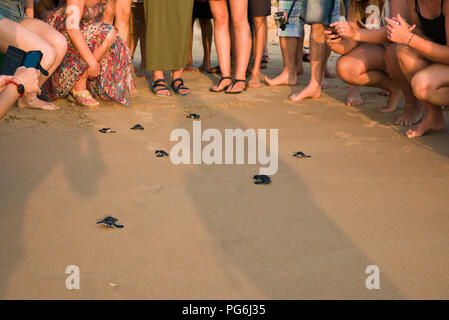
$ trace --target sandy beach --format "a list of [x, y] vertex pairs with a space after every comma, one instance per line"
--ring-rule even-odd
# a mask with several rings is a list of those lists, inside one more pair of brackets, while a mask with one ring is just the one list
[[[330, 86], [319, 99], [295, 104], [288, 102], [287, 97], [305, 86], [309, 78], [309, 65], [305, 64], [305, 74], [299, 77], [299, 86], [250, 88], [242, 95], [213, 94], [207, 90], [218, 78], [217, 74], [185, 73], [186, 84], [193, 90], [191, 96], [163, 98], [152, 96], [145, 78], [136, 78], [137, 92], [129, 109], [108, 102], [90, 110], [62, 100], [56, 102], [62, 108], [55, 112], [12, 109], [0, 124], [0, 257], [0, 299], [373, 299], [449, 299], [449, 208], [449, 130], [411, 140], [404, 135], [406, 128], [393, 125], [402, 109], [390, 114], [377, 113], [376, 108], [387, 102], [377, 89], [361, 88], [364, 106], [358, 108], [345, 106], [347, 87], [340, 79], [328, 79]], [[192, 131], [192, 120], [185, 118], [190, 111], [199, 114], [203, 129], [279, 129], [279, 168], [270, 185], [254, 185], [252, 176], [258, 173], [259, 165], [173, 165], [168, 158], [155, 158], [157, 148], [169, 151], [175, 143], [168, 140], [173, 129], [182, 128]], [[283, 66], [275, 33], [270, 30], [270, 61], [264, 75], [275, 76]], [[380, 290], [369, 290], [365, 287], [366, 267], [374, 264], [380, 268]], [[77, 265], [80, 270], [80, 290], [68, 290], [65, 285], [67, 265]], [[110, 230], [95, 223], [106, 215], [117, 217], [125, 228]], [[200, 64], [202, 49], [196, 32], [195, 66]], [[291, 156], [298, 150], [313, 156], [307, 159], [296, 159]], [[97, 131], [105, 126], [116, 130], [116, 134], [102, 134]], [[144, 131], [129, 130], [135, 123], [144, 126]], [[332, 69], [338, 56], [331, 56]]]

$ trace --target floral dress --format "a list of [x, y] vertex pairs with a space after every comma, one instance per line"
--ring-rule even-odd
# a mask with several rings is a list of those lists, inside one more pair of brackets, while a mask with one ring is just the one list
[[[101, 62], [101, 68], [100, 75], [95, 78], [90, 78], [87, 82], [87, 87], [92, 95], [107, 101], [113, 101], [122, 104], [126, 106], [130, 106], [131, 91], [135, 88], [131, 73], [131, 57], [130, 52], [126, 44], [118, 34], [116, 39], [106, 55]], [[66, 0], [62, 0], [57, 8], [48, 16], [48, 23], [65, 36], [68, 43], [68, 50], [60, 65], [53, 74], [46, 82], [42, 88], [41, 98], [48, 101], [52, 101], [60, 98], [67, 97], [74, 86], [79, 80], [83, 73], [87, 71], [88, 65], [81, 56], [67, 32], [66, 25]], [[106, 37], [114, 26], [102, 22], [106, 3], [102, 0], [93, 6], [85, 6], [82, 18], [80, 22], [80, 29], [88, 45], [92, 52], [103, 43]]]

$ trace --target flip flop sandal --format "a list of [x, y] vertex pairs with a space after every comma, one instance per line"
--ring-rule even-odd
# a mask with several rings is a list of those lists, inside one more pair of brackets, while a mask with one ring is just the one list
[[[231, 82], [232, 83], [227, 86], [219, 90], [215, 90], [211, 88], [210, 89], [211, 92], [217, 93], [222, 92], [226, 90], [233, 85], [233, 82]], [[222, 77], [219, 81], [217, 85], [217, 89], [220, 86], [221, 82], [227, 79], [230, 79], [232, 81], [232, 77]]]
[[[167, 97], [172, 96], [172, 94], [170, 90], [166, 84], [164, 79], [161, 79], [154, 81], [151, 86], [151, 90], [154, 95], [161, 97]], [[168, 95], [161, 94], [158, 92], [162, 91], [166, 91], [165, 90], [169, 91], [170, 94]], [[158, 88], [160, 89], [155, 89]]]
[[245, 83], [245, 87], [240, 91], [231, 92], [229, 91], [224, 92], [227, 94], [239, 94], [246, 90], [247, 89], [247, 85], [246, 80], [244, 80], [234, 79], [232, 85], [230, 87], [231, 90], [234, 86], [236, 84], [240, 82], [244, 82]]
[[[181, 93], [178, 91], [183, 90], [190, 90], [190, 89], [184, 86], [184, 82], [183, 79], [179, 78], [175, 78], [171, 83], [171, 86], [174, 91], [176, 95], [181, 96], [186, 96], [191, 93], [189, 91], [185, 93]], [[176, 87], [175, 85], [178, 81], [179, 83]]]
[[[74, 102], [82, 106], [91, 107], [97, 106], [101, 104], [97, 101], [97, 99], [96, 101], [88, 90], [76, 91], [73, 88], [70, 92], [69, 98], [68, 100], [72, 102]], [[81, 102], [82, 99], [86, 100], [90, 100], [90, 103], [85, 103]]]

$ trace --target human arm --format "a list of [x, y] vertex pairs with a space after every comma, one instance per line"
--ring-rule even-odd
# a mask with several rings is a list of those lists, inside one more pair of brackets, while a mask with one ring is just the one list
[[25, 12], [27, 17], [32, 18], [34, 17], [34, 0], [26, 0], [26, 7]]
[[[416, 10], [411, 10], [412, 18], [412, 22], [416, 22], [417, 26], [415, 32], [410, 31], [405, 20], [400, 17], [400, 26], [389, 19], [387, 28], [390, 41], [400, 44], [407, 45], [414, 49], [427, 58], [437, 63], [445, 64], [449, 64], [449, 46], [436, 43], [424, 36], [419, 23], [419, 19], [416, 13]], [[443, 13], [447, 18], [449, 15], [449, 2], [445, 0], [445, 4], [443, 8]], [[449, 19], [445, 19], [446, 38], [448, 39], [446, 41], [449, 45]], [[414, 9], [414, 2], [409, 0], [409, 5], [413, 5]]]
[[83, 59], [88, 65], [88, 75], [91, 77], [95, 77], [99, 75], [100, 71], [100, 66], [92, 51], [90, 49], [81, 31], [79, 26], [84, 8], [85, 0], [67, 0], [66, 18], [66, 22], [67, 32], [73, 43], [75, 47], [78, 51]]
[[39, 93], [40, 91], [38, 84], [38, 79], [39, 73], [35, 68], [31, 68], [19, 67], [13, 76], [0, 76], [0, 119], [2, 119], [11, 107], [16, 101], [19, 98], [20, 94], [18, 93], [17, 86], [13, 84], [8, 84], [8, 81], [13, 81], [24, 86], [25, 93]]

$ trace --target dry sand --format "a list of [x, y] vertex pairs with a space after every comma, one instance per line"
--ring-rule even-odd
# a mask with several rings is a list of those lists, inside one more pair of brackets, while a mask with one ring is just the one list
[[[60, 100], [61, 111], [51, 112], [12, 109], [0, 125], [1, 214], [0, 235], [0, 299], [57, 299], [256, 299], [349, 298], [353, 299], [418, 298], [449, 298], [449, 212], [447, 204], [449, 196], [449, 136], [447, 130], [411, 141], [404, 136], [405, 129], [392, 124], [400, 113], [378, 114], [375, 108], [387, 101], [375, 89], [363, 88], [364, 107], [345, 107], [346, 85], [338, 79], [329, 80], [330, 86], [319, 100], [294, 104], [286, 102], [288, 95], [304, 87], [310, 75], [306, 64], [306, 74], [300, 77], [300, 86], [251, 89], [239, 96], [209, 93], [208, 88], [217, 77], [198, 73], [185, 73], [185, 80], [192, 90], [190, 97], [159, 98], [150, 95], [145, 79], [137, 79], [138, 93], [130, 110], [107, 103], [96, 109], [86, 109]], [[203, 165], [172, 165], [168, 159], [154, 158], [155, 149], [171, 150], [169, 135], [174, 128], [192, 129], [192, 121], [184, 117], [190, 110], [200, 114], [203, 128], [279, 128], [279, 170], [270, 186], [255, 186], [251, 178], [260, 165], [209, 166]], [[65, 269], [68, 265], [78, 265], [81, 272], [81, 290], [67, 290]], [[365, 289], [366, 266], [377, 265], [381, 272], [381, 290]], [[271, 61], [265, 73], [273, 77], [281, 68], [280, 50], [275, 40], [270, 40]], [[108, 230], [97, 225], [96, 220], [108, 214], [119, 218], [126, 228], [119, 230]], [[312, 154], [312, 159], [301, 160], [292, 158], [292, 153], [299, 150]], [[112, 127], [118, 133], [104, 136], [97, 131], [103, 127]], [[137, 122], [146, 129], [138, 133], [128, 129]], [[194, 55], [198, 66], [201, 49]]]

